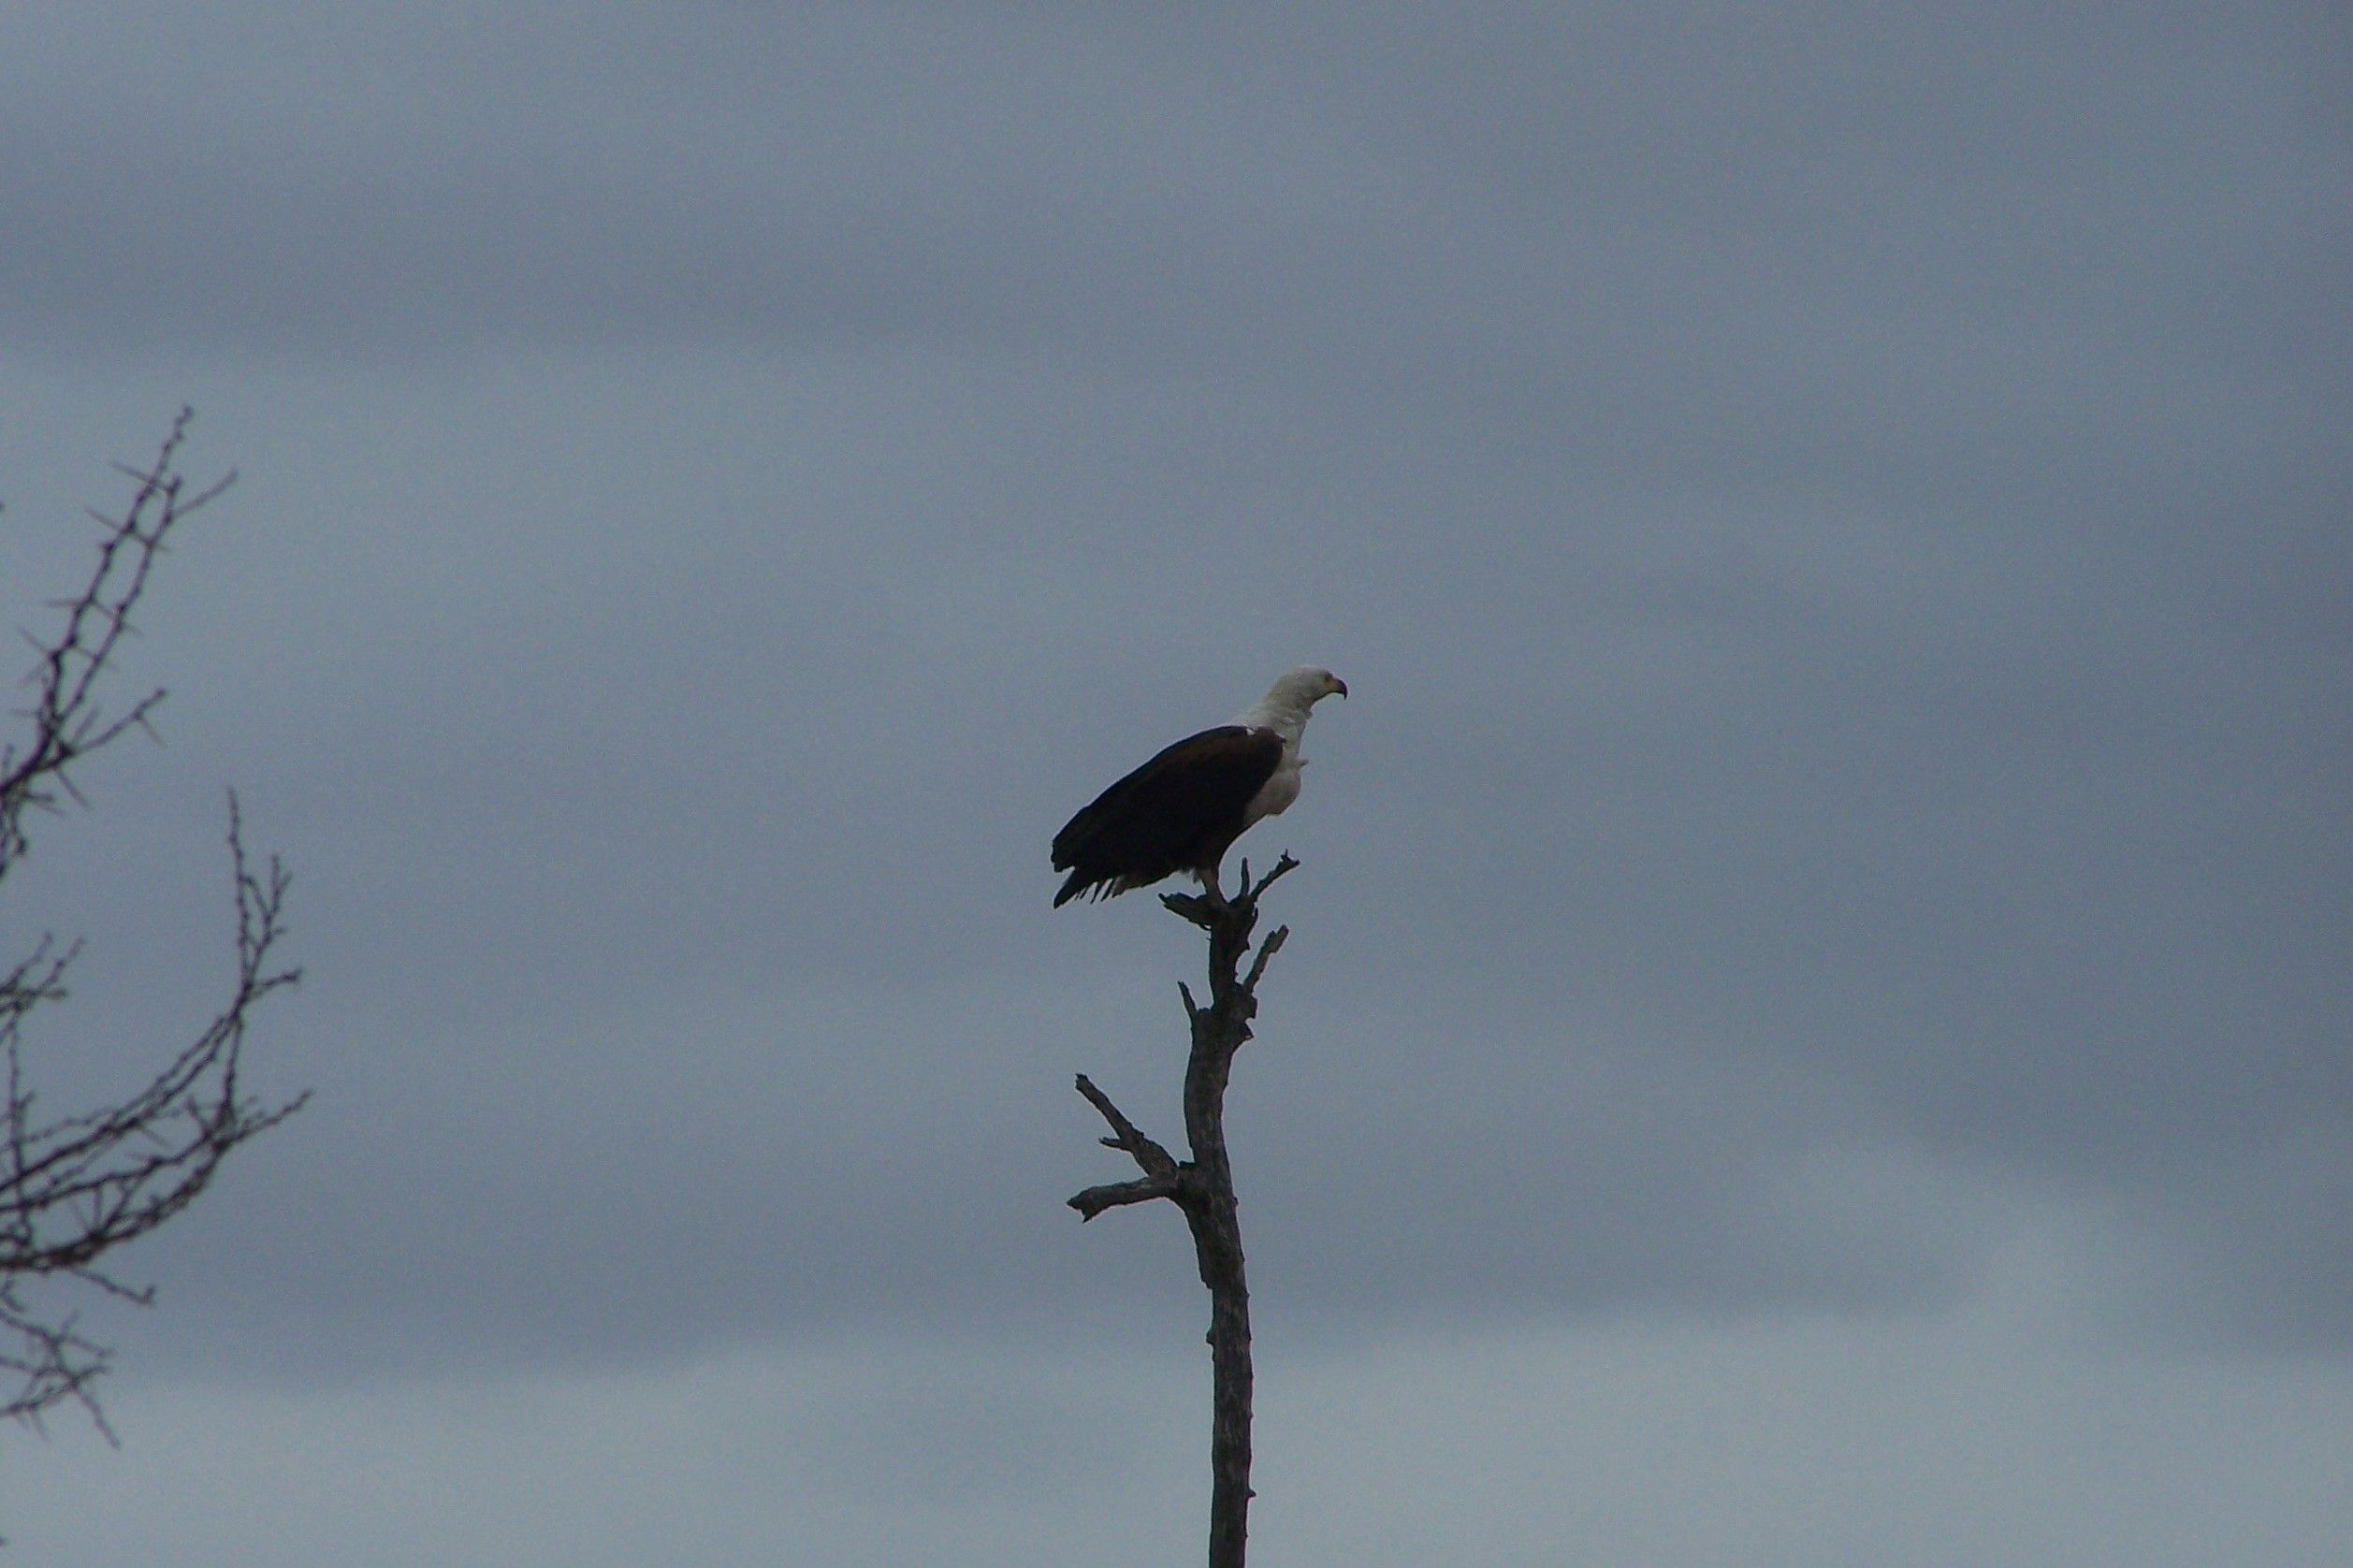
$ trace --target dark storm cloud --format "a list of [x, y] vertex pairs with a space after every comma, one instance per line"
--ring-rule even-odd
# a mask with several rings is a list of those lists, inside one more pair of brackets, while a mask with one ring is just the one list
[[[2130, 29], [1943, 7], [1434, 14], [1140, 23], [733, 8], [581, 19], [530, 9], [47, 24], [12, 51], [0, 329], [52, 384], [144, 354], [216, 377], [257, 548], [204, 587], [244, 616], [192, 621], [178, 790], [248, 781], [301, 867], [323, 1097], [276, 1156], [306, 1172], [163, 1239], [157, 1270], [198, 1281], [214, 1238], [270, 1261], [213, 1298], [343, 1355], [579, 1356], [892, 1311], [1033, 1318], [1041, 1279], [1075, 1312], [1156, 1297], [1169, 1239], [1141, 1224], [1061, 1234], [1060, 1197], [1103, 1171], [1067, 1074], [1166, 1072], [1167, 980], [1192, 958], [1147, 906], [1047, 916], [1042, 842], [1098, 783], [1305, 657], [1340, 667], [1358, 695], [1316, 722], [1308, 800], [1256, 852], [1294, 846], [1293, 923], [1247, 1117], [1279, 1289], [1331, 1312], [1921, 1305], [1968, 1287], [1983, 1220], [1918, 1172], [2019, 1174], [2121, 1207], [2207, 1321], [2267, 1343], [2344, 1347], [2340, 1237], [2299, 1193], [2342, 1185], [2347, 1122], [2347, 504], [2342, 23], [2320, 12], [2143, 10]], [[130, 91], [83, 90], [99, 57]]]

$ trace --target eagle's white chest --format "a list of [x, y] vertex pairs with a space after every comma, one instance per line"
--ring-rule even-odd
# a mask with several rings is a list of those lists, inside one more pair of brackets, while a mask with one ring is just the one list
[[1299, 797], [1301, 782], [1301, 770], [1305, 760], [1299, 755], [1295, 747], [1286, 746], [1281, 761], [1273, 773], [1252, 798], [1245, 809], [1245, 828], [1266, 817], [1281, 813]]

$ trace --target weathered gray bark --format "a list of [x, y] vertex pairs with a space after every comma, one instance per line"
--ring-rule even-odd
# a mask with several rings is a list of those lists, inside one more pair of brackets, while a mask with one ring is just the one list
[[1240, 893], [1230, 900], [1214, 895], [1164, 894], [1164, 905], [1208, 934], [1209, 1003], [1201, 1006], [1188, 987], [1179, 985], [1190, 1024], [1190, 1052], [1184, 1083], [1184, 1109], [1190, 1159], [1181, 1162], [1135, 1126], [1090, 1080], [1080, 1074], [1076, 1086], [1112, 1129], [1101, 1141], [1132, 1156], [1144, 1173], [1137, 1180], [1089, 1188], [1068, 1200], [1084, 1220], [1121, 1205], [1169, 1198], [1184, 1213], [1195, 1243], [1198, 1271], [1211, 1298], [1210, 1343], [1213, 1362], [1212, 1496], [1209, 1568], [1243, 1568], [1250, 1499], [1252, 1364], [1247, 1284], [1231, 1170], [1223, 1130], [1223, 1106], [1234, 1055], [1252, 1036], [1256, 985], [1288, 933], [1279, 926], [1261, 943], [1246, 972], [1241, 967], [1256, 921], [1259, 895], [1299, 864], [1286, 855], [1255, 886], [1243, 862]]

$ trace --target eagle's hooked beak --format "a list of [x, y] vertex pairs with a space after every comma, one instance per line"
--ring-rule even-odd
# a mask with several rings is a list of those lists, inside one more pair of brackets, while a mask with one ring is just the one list
[[1334, 693], [1344, 700], [1348, 694], [1348, 690], [1345, 682], [1334, 675], [1333, 680]]

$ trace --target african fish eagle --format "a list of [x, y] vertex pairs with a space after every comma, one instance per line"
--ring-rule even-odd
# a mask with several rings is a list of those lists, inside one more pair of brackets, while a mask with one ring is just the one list
[[1301, 666], [1279, 677], [1261, 702], [1226, 725], [1205, 730], [1169, 746], [1117, 782], [1072, 818], [1052, 841], [1053, 867], [1070, 873], [1053, 900], [1055, 907], [1085, 893], [1101, 899], [1157, 882], [1179, 872], [1190, 873], [1218, 897], [1217, 871], [1227, 849], [1252, 823], [1287, 808], [1300, 790], [1301, 739], [1314, 704], [1327, 695], [1347, 696], [1347, 686], [1327, 669]]

